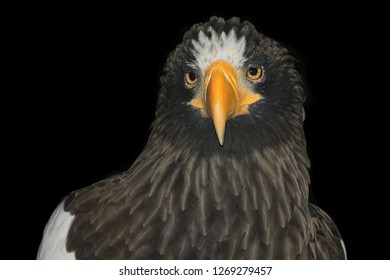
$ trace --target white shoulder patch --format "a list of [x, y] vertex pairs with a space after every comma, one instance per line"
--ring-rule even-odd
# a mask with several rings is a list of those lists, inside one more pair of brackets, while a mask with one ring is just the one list
[[205, 71], [211, 63], [217, 60], [225, 60], [230, 63], [236, 68], [242, 67], [246, 59], [244, 55], [246, 45], [246, 41], [244, 35], [238, 40], [236, 33], [233, 29], [227, 34], [223, 31], [219, 36], [214, 29], [210, 27], [208, 31], [211, 33], [211, 37], [209, 37], [201, 30], [198, 35], [198, 40], [192, 40], [194, 48], [194, 52], [193, 53], [196, 59], [195, 64], [203, 71]]
[[64, 202], [61, 202], [57, 207], [51, 216], [44, 230], [43, 237], [37, 255], [37, 259], [42, 260], [75, 260], [75, 256], [74, 252], [70, 253], [66, 251], [66, 243], [68, 232], [74, 217], [68, 212], [64, 212]]

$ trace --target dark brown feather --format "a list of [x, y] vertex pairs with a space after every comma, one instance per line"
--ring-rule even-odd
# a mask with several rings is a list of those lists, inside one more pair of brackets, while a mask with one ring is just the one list
[[[212, 18], [209, 23], [196, 25], [185, 36], [182, 44], [169, 56], [162, 78], [156, 116], [147, 145], [130, 169], [118, 175], [113, 176], [82, 190], [73, 192], [65, 201], [65, 210], [75, 217], [68, 236], [67, 250], [75, 253], [76, 259], [333, 259], [344, 258], [340, 235], [333, 221], [319, 208], [308, 203], [309, 165], [303, 129], [304, 112], [302, 105], [304, 96], [299, 75], [294, 68], [294, 61], [279, 44], [259, 33], [247, 22], [242, 23], [235, 18], [226, 22], [218, 18]], [[267, 67], [267, 85], [261, 89], [265, 98], [252, 106], [250, 114], [232, 119], [227, 123], [224, 147], [218, 144], [211, 119], [203, 117], [188, 105], [191, 95], [182, 86], [181, 65], [188, 65], [187, 60], [191, 58], [191, 42], [201, 30], [206, 33], [210, 25], [220, 32], [234, 28], [239, 36], [247, 36], [247, 56], [260, 51], [258, 58], [264, 59]]]
[[[88, 188], [74, 193], [67, 199], [66, 210], [75, 216], [68, 242], [68, 251], [76, 251], [77, 258], [96, 259], [104, 259], [120, 256], [127, 259], [144, 258], [200, 258], [213, 259], [236, 258], [275, 258], [292, 259], [299, 258], [305, 246], [310, 247], [309, 242], [323, 221], [330, 222], [312, 209], [310, 213], [307, 208], [307, 184], [298, 185], [296, 180], [288, 177], [306, 173], [298, 169], [307, 167], [306, 163], [298, 163], [298, 159], [282, 158], [278, 155], [257, 151], [248, 157], [245, 164], [238, 165], [226, 176], [226, 165], [235, 164], [225, 159], [224, 165], [220, 164], [222, 156], [214, 156], [208, 165], [203, 163], [196, 165], [179, 156], [161, 162], [160, 172], [156, 175], [156, 168], [147, 170], [141, 168], [143, 176], [129, 176], [135, 169], [131, 169], [120, 176], [115, 176]], [[201, 174], [206, 165], [211, 167], [207, 184], [188, 174]], [[263, 172], [265, 157], [270, 159], [273, 163], [281, 163], [279, 168], [268, 168], [265, 176]], [[166, 184], [151, 193], [154, 179]], [[302, 200], [295, 200], [292, 189], [304, 194]], [[316, 252], [311, 253], [312, 256], [325, 256], [319, 247]], [[229, 191], [231, 182], [234, 182], [237, 195]], [[186, 204], [181, 203], [183, 191], [187, 192]], [[166, 173], [176, 177], [166, 181]], [[318, 236], [325, 245], [326, 237]], [[263, 181], [279, 183], [279, 187]], [[318, 215], [313, 222], [310, 214]], [[290, 168], [289, 172], [282, 172], [283, 168]], [[309, 228], [312, 228], [312, 235], [309, 239]], [[289, 164], [283, 164], [285, 160], [289, 160]], [[283, 186], [284, 182], [289, 182], [288, 186]], [[253, 251], [254, 244], [259, 247]], [[328, 229], [322, 226], [321, 231]], [[296, 166], [290, 162], [297, 162]]]

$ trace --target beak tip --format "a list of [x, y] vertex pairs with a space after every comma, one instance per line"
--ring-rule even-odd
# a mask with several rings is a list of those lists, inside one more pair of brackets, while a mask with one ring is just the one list
[[219, 134], [217, 135], [220, 146], [222, 147], [224, 142], [224, 133]]
[[211, 116], [214, 126], [216, 135], [218, 139], [220, 146], [223, 146], [224, 140], [225, 131], [226, 121], [226, 117], [222, 114], [214, 114]]

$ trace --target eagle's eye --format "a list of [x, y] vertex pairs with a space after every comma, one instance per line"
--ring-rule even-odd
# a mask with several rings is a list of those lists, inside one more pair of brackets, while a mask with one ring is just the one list
[[250, 81], [255, 82], [260, 79], [263, 73], [262, 68], [260, 67], [251, 67], [247, 70], [246, 75], [247, 77]]
[[197, 74], [196, 74], [193, 72], [189, 72], [185, 74], [185, 81], [187, 84], [187, 85], [191, 86], [195, 86], [197, 84], [198, 78]]

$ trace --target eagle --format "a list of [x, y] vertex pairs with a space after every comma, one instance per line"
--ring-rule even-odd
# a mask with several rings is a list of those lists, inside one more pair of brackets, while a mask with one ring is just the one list
[[285, 47], [256, 29], [252, 23], [234, 17], [227, 20], [213, 16], [206, 22], [193, 25], [184, 35], [180, 44], [169, 54], [161, 76], [155, 116], [146, 145], [129, 169], [71, 193], [58, 205], [46, 225], [37, 255], [38, 259], [281, 259], [346, 259], [346, 253], [341, 235], [334, 221], [320, 208], [309, 202], [310, 166], [303, 126], [305, 93], [302, 79], [296, 68], [296, 60]]

